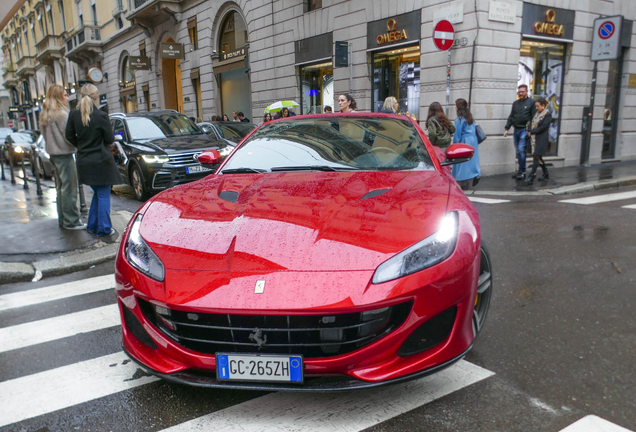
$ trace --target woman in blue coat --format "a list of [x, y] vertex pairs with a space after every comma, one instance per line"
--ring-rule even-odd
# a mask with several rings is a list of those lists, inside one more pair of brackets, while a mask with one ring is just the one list
[[455, 120], [455, 131], [453, 139], [453, 143], [463, 143], [474, 147], [474, 154], [471, 160], [457, 165], [453, 165], [452, 172], [453, 176], [464, 190], [468, 190], [471, 179], [473, 186], [477, 185], [481, 175], [479, 158], [478, 143], [475, 130], [475, 123], [466, 100], [460, 98], [456, 100], [457, 117]]

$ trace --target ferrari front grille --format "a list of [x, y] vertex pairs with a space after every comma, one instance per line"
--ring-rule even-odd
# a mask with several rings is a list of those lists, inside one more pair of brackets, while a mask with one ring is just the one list
[[346, 354], [374, 342], [390, 333], [404, 323], [412, 307], [412, 301], [388, 307], [360, 312], [340, 314], [284, 315], [254, 315], [210, 314], [181, 311], [151, 304], [139, 298], [139, 304], [145, 317], [164, 334], [180, 346], [199, 353], [212, 354], [219, 352], [236, 352], [285, 353], [302, 355], [306, 358], [322, 358]]

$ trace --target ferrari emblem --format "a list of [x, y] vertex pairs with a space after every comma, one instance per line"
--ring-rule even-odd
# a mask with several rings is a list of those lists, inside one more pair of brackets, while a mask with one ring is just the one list
[[264, 292], [265, 282], [264, 280], [258, 280], [256, 283], [254, 293], [257, 294], [261, 294]]

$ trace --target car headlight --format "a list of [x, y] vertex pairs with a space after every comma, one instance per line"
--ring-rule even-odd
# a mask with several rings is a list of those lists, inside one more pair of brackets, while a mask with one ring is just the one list
[[13, 149], [14, 152], [17, 153], [23, 153], [23, 151], [24, 151], [22, 147], [18, 146], [14, 146]]
[[220, 149], [219, 152], [222, 157], [225, 157], [231, 153], [234, 147], [228, 145]]
[[127, 260], [131, 265], [144, 274], [160, 282], [164, 281], [164, 266], [157, 256], [142, 238], [139, 231], [142, 219], [142, 215], [138, 215], [131, 227], [127, 242], [126, 253]]
[[168, 156], [160, 155], [142, 155], [142, 157], [146, 163], [166, 163], [170, 160]]
[[383, 263], [377, 268], [373, 276], [372, 283], [376, 284], [381, 283], [402, 277], [416, 272], [432, 266], [444, 260], [450, 256], [454, 250], [456, 245], [458, 230], [458, 216], [457, 212], [450, 212], [445, 215], [437, 232], [396, 255]]

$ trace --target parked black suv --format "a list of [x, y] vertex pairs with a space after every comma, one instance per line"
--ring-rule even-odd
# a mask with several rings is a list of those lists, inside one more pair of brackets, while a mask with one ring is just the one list
[[175, 185], [199, 179], [211, 173], [212, 169], [202, 167], [197, 160], [198, 153], [208, 149], [216, 149], [225, 154], [229, 153], [226, 141], [213, 139], [187, 117], [173, 110], [163, 110], [150, 112], [125, 114], [117, 113], [109, 115], [115, 136], [116, 160], [124, 181], [131, 185], [138, 200], [145, 200], [147, 196]]

